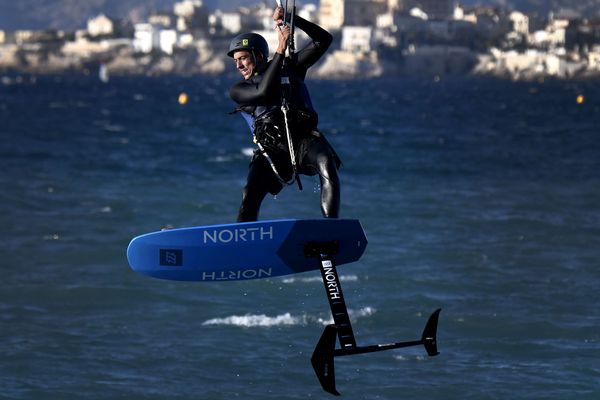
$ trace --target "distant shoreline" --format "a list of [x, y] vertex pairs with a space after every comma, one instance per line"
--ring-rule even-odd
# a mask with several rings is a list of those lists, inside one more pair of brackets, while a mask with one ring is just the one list
[[[491, 55], [474, 53], [467, 49], [455, 48], [450, 51], [443, 48], [432, 48], [420, 54], [404, 57], [401, 62], [356, 57], [336, 51], [329, 55], [309, 71], [309, 79], [338, 80], [362, 80], [376, 78], [384, 78], [429, 77], [438, 79], [448, 76], [481, 76], [514, 81], [530, 81], [551, 79], [560, 80], [595, 80], [600, 78], [600, 70], [588, 70], [584, 63], [564, 62], [558, 60], [556, 68], [550, 73], [540, 67], [538, 59], [552, 56], [544, 54], [532, 56], [531, 67], [513, 70], [505, 67], [506, 59], [492, 59]], [[184, 63], [177, 66], [177, 61], [167, 57], [159, 57], [153, 60], [141, 57], [142, 62], [135, 62], [135, 57], [121, 58], [115, 57], [109, 62], [91, 60], [74, 65], [58, 62], [47, 64], [28, 65], [24, 67], [12, 66], [0, 66], [0, 77], [69, 75], [73, 74], [83, 76], [99, 76], [102, 67], [105, 80], [114, 77], [143, 76], [153, 77], [168, 76], [193, 77], [199, 76], [216, 77], [237, 77], [236, 71], [228, 70], [225, 58], [215, 58], [207, 64], [198, 64], [190, 67]]]

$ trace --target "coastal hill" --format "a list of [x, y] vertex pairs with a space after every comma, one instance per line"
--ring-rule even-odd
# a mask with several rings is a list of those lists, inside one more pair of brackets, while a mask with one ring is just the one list
[[[84, 1], [76, 0], [21, 0], [17, 1], [0, 1], [0, 30], [35, 29], [61, 29], [72, 30], [84, 27], [88, 19], [101, 13], [117, 18], [126, 18], [134, 22], [143, 22], [151, 12], [171, 9], [175, 0], [88, 0]], [[600, 0], [461, 0], [460, 3], [466, 6], [478, 4], [483, 5], [503, 4], [527, 13], [535, 13], [545, 16], [550, 10], [569, 9], [577, 11], [584, 15], [591, 17], [600, 15]], [[242, 5], [252, 5], [260, 0], [203, 0], [204, 5], [210, 9], [232, 10]], [[303, 3], [318, 3], [318, 0], [309, 0], [305, 1], [297, 0]]]
[[[84, 28], [87, 20], [101, 13], [114, 18], [125, 18], [135, 23], [144, 21], [151, 12], [166, 10], [171, 10], [176, 0], [87, 0], [83, 1], [77, 0], [21, 0], [17, 1], [0, 1], [0, 29], [6, 30], [29, 29], [37, 30], [48, 29], [57, 29], [72, 30]], [[232, 8], [243, 1], [203, 0], [203, 4], [211, 9], [220, 8]]]
[[[465, 4], [451, 9], [452, 0], [445, 0], [447, 14], [435, 12], [435, 3], [421, 3], [433, 18], [418, 9], [411, 9], [419, 0], [411, 0], [406, 9], [395, 13], [385, 1], [371, 0], [372, 13], [363, 16], [363, 3], [346, 3], [343, 21], [331, 21], [330, 15], [317, 9], [314, 4], [302, 5], [298, 0], [299, 11], [312, 20], [321, 19], [321, 23], [334, 33], [335, 42], [328, 54], [312, 72], [316, 76], [328, 78], [368, 78], [381, 76], [412, 75], [480, 74], [520, 80], [530, 80], [550, 76], [562, 79], [599, 78], [600, 72], [600, 18], [595, 18], [600, 9], [600, 0], [582, 0], [571, 7], [560, 7], [567, 0], [463, 0]], [[274, 3], [246, 1], [252, 7], [234, 7], [241, 2], [227, 1], [223, 8], [220, 0], [198, 0], [179, 2], [175, 0], [90, 0], [80, 3], [75, 0], [22, 0], [10, 5], [18, 17], [36, 16], [37, 22], [48, 21], [44, 28], [27, 30], [24, 25], [14, 32], [0, 24], [0, 71], [15, 71], [40, 74], [73, 71], [103, 75], [134, 74], [153, 76], [168, 74], [223, 74], [231, 63], [224, 52], [233, 34], [245, 30], [255, 30], [266, 36], [274, 34], [270, 16]], [[7, 14], [7, 3], [0, 4], [0, 16]], [[15, 12], [29, 5], [30, 12]], [[536, 5], [541, 8], [525, 11]], [[66, 28], [71, 22], [76, 28]]]

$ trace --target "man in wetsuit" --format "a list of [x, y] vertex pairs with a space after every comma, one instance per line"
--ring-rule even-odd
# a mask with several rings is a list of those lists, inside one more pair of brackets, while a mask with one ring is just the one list
[[[272, 60], [268, 61], [268, 45], [263, 37], [255, 33], [241, 34], [232, 40], [228, 54], [245, 80], [231, 86], [230, 96], [238, 105], [237, 111], [241, 112], [251, 128], [257, 148], [250, 164], [247, 181], [238, 215], [238, 222], [254, 221], [258, 219], [259, 208], [267, 193], [275, 195], [281, 191], [285, 184], [292, 184], [297, 177], [296, 172], [311, 176], [319, 173], [321, 186], [321, 210], [324, 217], [337, 218], [339, 213], [340, 197], [340, 186], [337, 171], [341, 162], [332, 147], [317, 129], [318, 115], [314, 109], [304, 81], [307, 71], [325, 52], [332, 41], [332, 36], [320, 27], [296, 15], [294, 19], [296, 27], [302, 30], [311, 38], [311, 42], [291, 58], [285, 60], [285, 73], [289, 78], [289, 85], [282, 83], [281, 77], [290, 30], [289, 26], [283, 25], [284, 11], [279, 7], [274, 10], [273, 19], [277, 22], [278, 46]], [[287, 122], [292, 138], [292, 147], [288, 144], [285, 118], [282, 109], [282, 90], [287, 90]], [[294, 172], [292, 157], [295, 158], [297, 168]]]

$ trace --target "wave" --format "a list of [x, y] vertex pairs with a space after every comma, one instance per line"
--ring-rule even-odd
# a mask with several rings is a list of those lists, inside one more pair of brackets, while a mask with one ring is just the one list
[[[321, 317], [307, 315], [295, 316], [288, 312], [274, 317], [261, 314], [234, 315], [222, 318], [215, 318], [207, 320], [202, 323], [203, 326], [236, 326], [249, 328], [254, 327], [294, 326], [300, 325], [304, 326], [312, 323], [322, 325], [333, 324], [333, 318], [325, 319]], [[358, 310], [348, 310], [351, 320], [367, 317], [372, 315], [377, 311], [372, 307], [365, 307]]]
[[409, 355], [410, 356], [404, 355], [394, 355], [394, 359], [398, 361], [424, 361], [428, 358], [422, 355], [415, 355], [417, 356]]
[[[299, 282], [303, 283], [318, 282], [322, 282], [322, 278], [319, 276], [312, 276], [314, 277], [298, 278], [294, 277], [286, 278], [282, 279], [282, 283], [292, 283]], [[339, 277], [341, 282], [353, 282], [358, 281], [358, 276], [356, 275], [343, 275]]]
[[239, 160], [241, 159], [245, 159], [253, 154], [253, 152], [248, 153], [243, 149], [238, 153], [230, 153], [219, 155], [214, 156], [207, 159], [209, 160], [206, 161], [213, 163], [226, 163]]
[[108, 132], [121, 132], [125, 131], [125, 127], [121, 125], [115, 124], [104, 124], [103, 127], [104, 130]]
[[203, 322], [202, 326], [213, 325], [229, 325], [247, 327], [268, 327], [275, 326], [298, 325], [302, 321], [297, 317], [293, 317], [289, 312], [275, 317], [270, 317], [264, 314], [256, 315], [249, 315], [239, 316], [235, 315], [223, 318], [214, 318]]
[[92, 211], [93, 214], [102, 213], [112, 213], [113, 210], [112, 207], [108, 206], [103, 206], [105, 207], [97, 208], [93, 210]]
[[249, 157], [253, 156], [254, 152], [255, 149], [252, 147], [245, 147], [241, 149], [241, 153], [245, 156]]
[[[375, 308], [367, 306], [358, 310], [349, 309], [348, 312], [351, 322], [360, 318], [368, 317], [372, 315], [376, 312]], [[317, 318], [316, 321], [320, 324], [325, 326], [334, 323], [333, 317], [331, 315], [329, 319]]]

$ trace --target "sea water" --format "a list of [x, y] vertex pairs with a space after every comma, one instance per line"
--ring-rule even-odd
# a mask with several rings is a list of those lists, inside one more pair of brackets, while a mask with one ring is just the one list
[[[132, 236], [165, 228], [234, 222], [252, 148], [249, 132], [228, 97], [228, 87], [238, 78], [114, 77], [106, 84], [93, 76], [5, 77], [0, 85], [0, 274], [0, 399], [327, 399], [311, 368], [310, 357], [325, 325], [332, 320], [318, 271], [267, 280], [215, 283], [173, 282], [152, 279], [130, 271], [124, 252]], [[440, 356], [429, 358], [420, 347], [336, 359], [337, 386], [346, 399], [600, 399], [600, 100], [600, 82], [551, 80], [522, 83], [470, 77], [308, 82], [320, 118], [320, 127], [341, 156], [342, 217], [360, 219], [370, 241], [363, 259], [338, 269], [359, 346], [418, 339], [430, 313], [441, 307], [438, 336]], [[266, 198], [260, 218], [320, 218], [318, 180], [305, 176], [303, 193], [292, 185], [275, 198]], [[178, 104], [180, 93], [188, 94], [188, 104]]]

